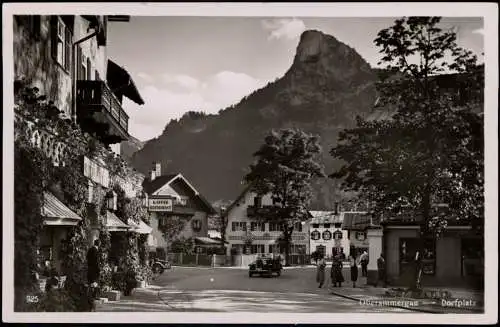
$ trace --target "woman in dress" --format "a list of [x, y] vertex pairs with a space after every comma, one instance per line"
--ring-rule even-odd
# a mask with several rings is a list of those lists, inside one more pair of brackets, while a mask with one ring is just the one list
[[323, 257], [318, 262], [317, 267], [317, 271], [316, 280], [319, 284], [318, 288], [320, 288], [323, 286], [325, 279], [325, 275], [326, 263]]
[[337, 287], [337, 283], [339, 287], [341, 287], [341, 283], [345, 281], [344, 280], [342, 273], [343, 265], [341, 259], [339, 255], [335, 256], [332, 263], [331, 274], [331, 279], [333, 287]]
[[355, 258], [352, 254], [350, 255], [349, 256], [349, 262], [350, 266], [351, 280], [353, 284], [353, 287], [356, 287], [356, 283], [358, 276], [358, 268], [357, 263]]

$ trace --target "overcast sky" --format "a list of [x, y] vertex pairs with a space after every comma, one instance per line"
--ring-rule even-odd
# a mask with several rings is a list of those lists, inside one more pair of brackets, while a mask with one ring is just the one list
[[[193, 110], [214, 113], [238, 101], [244, 96], [283, 75], [291, 65], [300, 34], [307, 29], [316, 29], [332, 35], [355, 49], [374, 67], [379, 60], [378, 49], [372, 44], [378, 31], [392, 25], [394, 18], [306, 18], [178, 17], [132, 17], [129, 23], [113, 22], [109, 24], [108, 39], [108, 56], [131, 72], [146, 105], [138, 106], [128, 100], [123, 105], [130, 116], [129, 127], [130, 134], [143, 141], [159, 136], [170, 119], [179, 118], [187, 111]], [[480, 55], [483, 51], [482, 18], [473, 18], [454, 17], [442, 20], [442, 28], [458, 28], [458, 40], [460, 45]]]

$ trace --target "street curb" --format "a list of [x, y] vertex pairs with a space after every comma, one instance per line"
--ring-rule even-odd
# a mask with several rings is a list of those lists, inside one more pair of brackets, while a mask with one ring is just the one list
[[[387, 307], [390, 307], [404, 309], [411, 311], [421, 312], [424, 313], [441, 314], [444, 312], [438, 311], [434, 311], [430, 310], [413, 308], [401, 306], [393, 305], [387, 305]], [[349, 299], [354, 301], [359, 302], [360, 300], [354, 297], [331, 291], [331, 294], [344, 298]]]

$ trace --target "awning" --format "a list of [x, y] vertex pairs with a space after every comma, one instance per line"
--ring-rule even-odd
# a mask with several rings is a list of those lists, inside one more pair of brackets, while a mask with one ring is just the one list
[[142, 220], [140, 220], [139, 223], [137, 223], [133, 221], [129, 221], [129, 225], [132, 227], [132, 231], [133, 231], [140, 234], [150, 234], [152, 231], [152, 227], [151, 227], [148, 225]]
[[222, 243], [219, 241], [215, 240], [208, 237], [195, 237], [195, 243], [199, 244], [200, 245], [219, 245]]
[[371, 215], [367, 213], [363, 212], [344, 212], [343, 217], [342, 230], [364, 230], [369, 227], [372, 226], [372, 222]]
[[113, 213], [109, 211], [107, 211], [106, 220], [106, 226], [108, 230], [108, 231], [113, 232], [126, 231], [130, 230], [131, 227], [123, 222]]
[[50, 192], [44, 192], [44, 204], [42, 208], [42, 215], [44, 218], [43, 224], [47, 226], [75, 226], [83, 219], [80, 217], [65, 205]]
[[107, 73], [107, 81], [110, 87], [115, 94], [118, 93], [123, 95], [140, 105], [144, 105], [144, 101], [141, 96], [132, 78], [128, 72], [122, 67], [117, 64], [111, 60], [108, 60]]

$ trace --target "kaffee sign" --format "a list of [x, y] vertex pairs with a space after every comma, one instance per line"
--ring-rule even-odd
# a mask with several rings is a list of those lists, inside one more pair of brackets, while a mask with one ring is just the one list
[[173, 199], [169, 198], [155, 198], [151, 199], [150, 197], [148, 205], [148, 210], [151, 211], [173, 211]]

